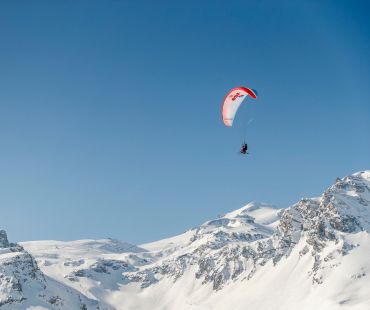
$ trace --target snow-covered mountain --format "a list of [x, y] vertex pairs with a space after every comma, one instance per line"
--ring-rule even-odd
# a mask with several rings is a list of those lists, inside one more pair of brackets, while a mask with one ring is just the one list
[[58, 280], [48, 276], [39, 269], [35, 260], [22, 246], [8, 242], [6, 233], [2, 230], [0, 233], [0, 309], [36, 309], [40, 310], [45, 309], [78, 309], [82, 310], [86, 309], [111, 309], [109, 306], [105, 307], [98, 301], [94, 299], [90, 299], [69, 286], [62, 285]]
[[82, 240], [70, 242], [50, 241], [23, 242], [19, 245], [9, 244], [5, 232], [0, 233], [0, 308], [9, 309], [159, 309], [163, 310], [192, 309], [317, 309], [352, 309], [365, 310], [370, 308], [370, 171], [363, 171], [338, 180], [318, 198], [302, 199], [287, 209], [277, 209], [266, 204], [252, 203], [175, 237], [137, 246], [110, 239], [98, 240]]

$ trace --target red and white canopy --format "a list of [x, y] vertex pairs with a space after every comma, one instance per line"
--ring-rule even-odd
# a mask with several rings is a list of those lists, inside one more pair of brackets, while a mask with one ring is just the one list
[[253, 99], [256, 99], [257, 97], [256, 93], [252, 89], [244, 87], [236, 87], [229, 91], [229, 92], [225, 97], [222, 107], [222, 117], [223, 121], [226, 126], [231, 127], [233, 123], [235, 116], [235, 115], [241, 104], [249, 94]]

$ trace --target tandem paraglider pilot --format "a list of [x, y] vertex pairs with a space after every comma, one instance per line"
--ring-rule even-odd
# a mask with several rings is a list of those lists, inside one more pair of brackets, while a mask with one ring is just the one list
[[241, 153], [239, 154], [245, 154], [243, 155], [248, 154], [247, 151], [248, 151], [248, 147], [246, 143], [244, 143], [241, 148], [239, 152]]

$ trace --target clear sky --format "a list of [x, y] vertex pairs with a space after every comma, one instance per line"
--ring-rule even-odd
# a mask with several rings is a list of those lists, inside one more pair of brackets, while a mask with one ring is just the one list
[[[134, 243], [142, 243], [180, 233], [218, 215], [241, 207], [249, 201], [264, 201], [284, 208], [302, 198], [318, 195], [338, 177], [370, 168], [370, 8], [367, 1], [100, 1], [15, 1], [0, 2], [0, 228], [6, 229], [11, 240], [103, 238], [110, 237]], [[257, 89], [259, 97], [254, 105], [243, 105], [233, 128], [227, 128], [222, 124], [220, 113], [222, 99], [229, 88], [242, 85]], [[236, 155], [242, 142], [237, 130], [248, 121], [247, 134], [251, 155], [247, 157]]]

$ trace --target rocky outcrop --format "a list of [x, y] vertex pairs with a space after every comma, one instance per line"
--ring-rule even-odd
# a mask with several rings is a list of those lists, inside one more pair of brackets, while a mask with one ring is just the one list
[[108, 309], [108, 307], [102, 307], [97, 301], [89, 299], [76, 291], [48, 277], [39, 269], [38, 265], [33, 257], [19, 245], [8, 242], [6, 233], [3, 229], [0, 233], [0, 240], [1, 244], [0, 253], [0, 305], [1, 309], [25, 309], [32, 305], [38, 305], [46, 309], [95, 309]]
[[0, 248], [8, 248], [10, 246], [8, 240], [7, 235], [5, 231], [6, 230], [0, 230]]

